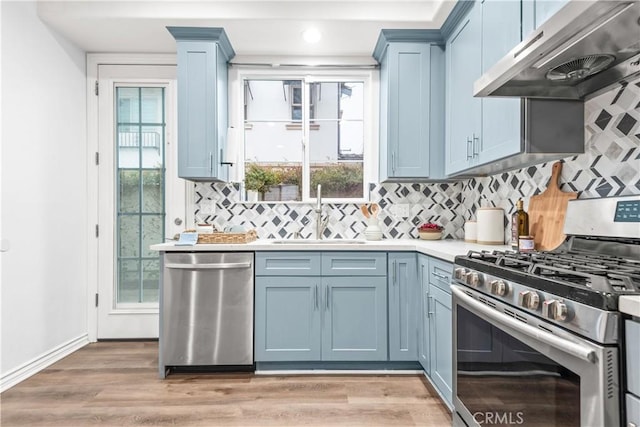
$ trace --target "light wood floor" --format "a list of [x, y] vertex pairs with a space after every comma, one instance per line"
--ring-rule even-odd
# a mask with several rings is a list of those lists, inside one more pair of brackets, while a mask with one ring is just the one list
[[451, 424], [450, 414], [421, 375], [383, 376], [268, 376], [248, 374], [173, 374], [164, 380], [157, 379], [157, 342], [99, 342], [87, 346], [0, 395], [0, 419], [2, 427], [15, 426], [168, 426], [304, 426], [446, 426]]

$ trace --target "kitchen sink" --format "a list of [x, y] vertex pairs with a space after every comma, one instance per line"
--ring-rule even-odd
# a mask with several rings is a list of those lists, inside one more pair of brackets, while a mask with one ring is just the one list
[[316, 239], [286, 239], [282, 240], [274, 240], [270, 242], [273, 244], [292, 244], [305, 245], [328, 244], [364, 244], [367, 242], [363, 240], [341, 239], [324, 239], [320, 240]]

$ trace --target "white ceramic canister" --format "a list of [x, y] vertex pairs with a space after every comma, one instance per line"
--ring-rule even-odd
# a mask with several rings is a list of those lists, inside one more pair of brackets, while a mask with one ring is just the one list
[[505, 228], [504, 221], [504, 211], [502, 208], [494, 207], [480, 207], [477, 212], [477, 244], [496, 245], [503, 245]]
[[474, 221], [470, 220], [465, 222], [464, 229], [464, 240], [467, 242], [473, 243], [477, 242], [477, 221]]
[[367, 219], [368, 225], [364, 232], [366, 240], [377, 241], [382, 239], [382, 232], [379, 226], [378, 217], [371, 217]]

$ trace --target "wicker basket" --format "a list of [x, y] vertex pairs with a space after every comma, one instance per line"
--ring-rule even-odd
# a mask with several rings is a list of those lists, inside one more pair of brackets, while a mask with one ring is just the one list
[[247, 243], [255, 241], [257, 238], [257, 234], [255, 230], [250, 230], [244, 233], [216, 232], [208, 234], [198, 234], [198, 244], [230, 244]]

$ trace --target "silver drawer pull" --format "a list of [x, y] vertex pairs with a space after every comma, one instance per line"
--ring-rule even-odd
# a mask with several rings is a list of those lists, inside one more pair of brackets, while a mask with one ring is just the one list
[[444, 280], [448, 280], [449, 278], [448, 276], [434, 272], [432, 272], [432, 275]]
[[171, 269], [203, 270], [228, 269], [251, 268], [251, 262], [247, 262], [245, 263], [221, 263], [207, 264], [205, 263], [191, 264], [173, 263], [165, 264], [165, 267]]

